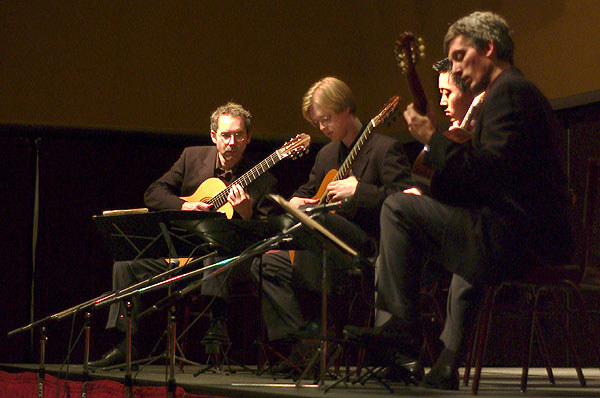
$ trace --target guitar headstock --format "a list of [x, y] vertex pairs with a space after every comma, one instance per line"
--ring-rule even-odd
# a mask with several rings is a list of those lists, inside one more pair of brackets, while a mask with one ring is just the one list
[[397, 110], [400, 100], [400, 96], [392, 96], [384, 106], [380, 112], [371, 120], [373, 127], [377, 127], [379, 124], [387, 122], [389, 119], [393, 118]]
[[305, 133], [299, 133], [293, 138], [286, 142], [281, 148], [276, 151], [280, 159], [287, 157], [291, 157], [295, 159], [301, 156], [308, 151], [309, 146], [311, 141], [311, 137]]
[[419, 58], [424, 58], [425, 54], [425, 47], [422, 38], [416, 38], [412, 32], [403, 32], [395, 43], [394, 52], [398, 66], [405, 74], [411, 71], [417, 63]]
[[415, 66], [419, 57], [423, 58], [425, 47], [421, 38], [417, 39], [412, 33], [404, 31], [396, 41], [394, 50], [398, 64], [403, 73], [406, 77], [409, 87], [413, 97], [415, 109], [421, 114], [426, 114], [427, 106], [427, 99], [423, 90], [420, 80], [416, 71]]

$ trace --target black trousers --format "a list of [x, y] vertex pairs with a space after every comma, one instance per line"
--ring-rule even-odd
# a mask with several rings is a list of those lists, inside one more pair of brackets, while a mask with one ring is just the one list
[[[270, 340], [279, 339], [296, 330], [307, 320], [318, 320], [320, 315], [322, 268], [322, 245], [327, 244], [327, 264], [332, 271], [330, 277], [330, 284], [334, 292], [347, 286], [345, 270], [353, 270], [362, 265], [358, 258], [351, 257], [327, 241], [300, 233], [296, 239], [301, 242], [304, 248], [296, 251], [293, 266], [288, 251], [276, 251], [267, 253], [261, 257], [263, 271], [262, 290], [262, 306], [263, 316]], [[317, 221], [340, 239], [366, 257], [375, 256], [376, 245], [360, 227], [338, 214], [327, 213], [318, 217]], [[254, 279], [258, 280], [259, 264], [255, 262], [252, 268]]]
[[292, 265], [288, 251], [277, 250], [265, 253], [260, 260], [254, 261], [251, 270], [254, 281], [259, 281], [260, 272], [262, 269], [262, 296], [261, 309], [270, 342], [271, 341], [284, 338], [290, 333], [298, 329], [303, 325], [304, 321], [299, 302], [291, 287], [292, 271]]
[[[381, 214], [381, 228], [380, 251], [376, 266], [376, 307], [400, 319], [408, 329], [402, 332], [414, 335], [416, 342], [420, 341], [422, 334], [418, 325], [418, 296], [421, 285], [422, 270], [427, 260], [444, 268], [444, 259], [439, 257], [442, 244], [447, 244], [447, 239], [452, 239], [455, 234], [451, 229], [449, 220], [460, 213], [468, 210], [447, 205], [426, 196], [417, 196], [397, 193], [388, 197], [384, 202]], [[477, 315], [475, 309], [481, 299], [483, 288], [474, 286], [458, 275], [453, 274], [447, 305], [447, 319], [441, 337], [445, 347], [456, 351], [463, 344], [465, 333]]]
[[473, 285], [457, 274], [453, 274], [448, 293], [445, 325], [439, 339], [443, 342], [445, 348], [457, 352], [464, 348], [465, 338], [476, 320], [479, 305], [483, 299], [484, 289], [480, 286]]
[[[146, 259], [127, 261], [121, 261], [113, 263], [113, 274], [112, 283], [113, 291], [118, 291], [136, 283], [161, 273], [169, 269], [169, 265], [165, 259]], [[204, 281], [200, 289], [201, 294], [207, 296], [215, 296], [227, 299], [231, 286], [243, 280], [249, 280], [248, 273], [249, 265], [251, 261], [247, 261], [232, 268], [231, 272], [227, 271], [211, 279]], [[124, 302], [119, 302], [111, 305], [106, 326], [107, 329], [116, 328], [122, 332], [126, 330], [126, 324], [125, 319], [126, 311]], [[141, 303], [139, 297], [133, 297], [132, 334], [137, 331], [136, 315], [140, 312]], [[218, 257], [204, 260], [204, 265], [210, 265], [222, 259]]]

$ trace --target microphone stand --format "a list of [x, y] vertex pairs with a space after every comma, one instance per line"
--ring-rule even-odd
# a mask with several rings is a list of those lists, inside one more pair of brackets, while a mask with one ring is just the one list
[[[24, 326], [15, 329], [8, 332], [8, 336], [29, 330], [41, 325], [40, 332], [40, 364], [38, 372], [38, 396], [42, 396], [43, 392], [45, 371], [45, 362], [46, 342], [48, 341], [46, 324], [50, 321], [57, 321], [86, 309], [91, 308], [98, 308], [130, 296], [143, 289], [143, 287], [149, 285], [154, 286], [153, 282], [180, 271], [182, 268], [189, 267], [218, 252], [214, 251], [204, 256], [195, 259], [189, 262], [184, 266], [171, 269], [123, 289], [117, 292], [106, 293], [57, 313], [50, 315]], [[131, 304], [128, 302], [128, 320], [127, 337], [128, 351], [126, 368], [128, 373], [126, 375], [126, 394], [132, 397], [131, 368], [131, 329], [130, 325], [131, 317]], [[87, 312], [85, 316], [85, 335], [84, 362], [83, 367], [85, 380], [87, 381], [89, 376], [89, 352], [91, 333], [90, 323], [91, 317], [91, 312]]]
[[[320, 364], [319, 387], [324, 388], [327, 363], [327, 318], [329, 279], [329, 274], [327, 264], [327, 256], [328, 246], [337, 246], [355, 258], [359, 253], [353, 249], [316, 221], [300, 210], [293, 207], [281, 197], [277, 195], [270, 195], [268, 196], [286, 210], [285, 211], [293, 216], [309, 229], [321, 244], [322, 256], [322, 275], [321, 284], [322, 288], [321, 319], [321, 340], [319, 348], [297, 380], [296, 387], [302, 386], [302, 380], [315, 363], [320, 354]], [[331, 210], [331, 208], [326, 206], [319, 207], [315, 206], [312, 210]], [[345, 201], [341, 201], [333, 206], [336, 208], [341, 208]]]

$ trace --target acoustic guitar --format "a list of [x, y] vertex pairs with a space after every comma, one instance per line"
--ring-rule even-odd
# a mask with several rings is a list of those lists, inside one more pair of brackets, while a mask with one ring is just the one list
[[[324, 204], [328, 202], [326, 189], [328, 184], [331, 182], [346, 178], [347, 177], [356, 158], [376, 127], [392, 118], [396, 112], [400, 100], [400, 96], [392, 96], [376, 116], [370, 120], [369, 124], [365, 128], [355, 144], [338, 170], [334, 169], [329, 170], [324, 177], [316, 193], [311, 199], [319, 199], [319, 204]], [[294, 263], [295, 251], [290, 249], [289, 253], [292, 264]]]
[[393, 96], [388, 101], [376, 116], [370, 120], [369, 124], [365, 128], [357, 141], [338, 170], [332, 169], [328, 171], [322, 181], [316, 194], [312, 199], [319, 199], [319, 204], [327, 203], [327, 195], [326, 188], [329, 183], [335, 181], [348, 177], [351, 168], [356, 158], [376, 127], [392, 118], [396, 112], [400, 100], [400, 96]]
[[[395, 42], [394, 51], [398, 66], [406, 78], [413, 100], [413, 104], [416, 111], [422, 115], [425, 115], [427, 111], [427, 100], [417, 72], [415, 68], [419, 57], [423, 58], [425, 48], [421, 38], [416, 38], [412, 32], [403, 32]], [[418, 155], [413, 164], [412, 173], [430, 180], [433, 176], [433, 170], [423, 165], [423, 159], [426, 152], [424, 148]]]
[[311, 139], [309, 135], [305, 133], [300, 133], [286, 143], [263, 160], [234, 181], [230, 185], [226, 185], [221, 179], [215, 177], [205, 180], [192, 195], [180, 198], [187, 201], [208, 203], [213, 205], [212, 210], [225, 213], [228, 219], [232, 219], [234, 212], [233, 206], [227, 200], [232, 185], [237, 184], [244, 189], [264, 173], [280, 161], [289, 157], [295, 159], [303, 155], [308, 149]]
[[[413, 104], [416, 111], [422, 115], [425, 115], [427, 111], [427, 100], [417, 72], [415, 68], [418, 58], [423, 58], [425, 48], [421, 38], [416, 38], [412, 32], [404, 32], [399, 37], [395, 44], [394, 51], [398, 65], [401, 70], [406, 77], [410, 92], [413, 98]], [[472, 136], [468, 129], [481, 106], [483, 99], [485, 93], [481, 93], [473, 101], [467, 113], [461, 123], [460, 128], [447, 131], [443, 133], [446, 137], [459, 144], [465, 143], [471, 140]], [[412, 173], [430, 180], [433, 176], [434, 171], [427, 167], [423, 163], [423, 159], [426, 152], [425, 147], [418, 156], [413, 164]]]

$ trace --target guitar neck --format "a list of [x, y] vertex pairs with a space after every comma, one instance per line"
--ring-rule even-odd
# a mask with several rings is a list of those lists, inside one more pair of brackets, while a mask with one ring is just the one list
[[[348, 155], [338, 170], [335, 176], [332, 181], [336, 181], [341, 179], [346, 178], [351, 168], [353, 163], [366, 142], [371, 135], [376, 123], [372, 119], [364, 130]], [[320, 199], [320, 204], [325, 203], [326, 199], [326, 191]]]
[[427, 99], [424, 92], [423, 88], [418, 75], [414, 67], [408, 71], [407, 75], [407, 79], [410, 91], [413, 97], [413, 103], [415, 108], [420, 114], [425, 115], [427, 110]]
[[236, 184], [242, 186], [240, 187], [245, 188], [277, 163], [283, 158], [279, 156], [278, 151], [275, 151], [265, 159], [256, 165], [234, 181], [211, 199], [207, 202], [213, 205], [213, 208], [218, 209], [226, 203], [231, 187]]

